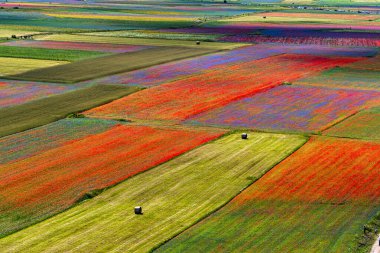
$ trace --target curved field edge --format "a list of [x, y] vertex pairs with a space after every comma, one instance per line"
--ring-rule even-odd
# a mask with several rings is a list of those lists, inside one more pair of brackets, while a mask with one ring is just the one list
[[[0, 240], [0, 244], [3, 249], [11, 251], [21, 251], [26, 249], [30, 252], [64, 250], [87, 251], [93, 249], [110, 252], [130, 250], [140, 252], [145, 252], [168, 240], [224, 204], [230, 199], [279, 162], [287, 157], [307, 141], [305, 137], [273, 134], [250, 133], [250, 140], [241, 140], [240, 135], [234, 133], [202, 146], [161, 165], [131, 178], [104, 192], [98, 196], [56, 216], [4, 238]], [[138, 216], [133, 214], [133, 207], [137, 205], [143, 205], [144, 215]]]
[[63, 118], [72, 113], [80, 112], [94, 107], [99, 106], [140, 90], [142, 88], [134, 87], [127, 87], [112, 85], [98, 85], [65, 93], [59, 95], [55, 95], [23, 104], [12, 107], [0, 109], [0, 116], [1, 120], [0, 127], [0, 137], [1, 137], [13, 134], [53, 122]]
[[[215, 251], [230, 252], [240, 252], [248, 248], [253, 252], [357, 252], [360, 247], [356, 234], [363, 229], [363, 225], [372, 217], [364, 232], [371, 236], [369, 232], [373, 232], [378, 225], [379, 197], [377, 184], [378, 180], [380, 144], [373, 142], [322, 137], [312, 137], [308, 143], [270, 171], [234, 199], [230, 203], [208, 218], [183, 233], [157, 250], [159, 252], [211, 252]], [[366, 240], [372, 241], [373, 237]]]

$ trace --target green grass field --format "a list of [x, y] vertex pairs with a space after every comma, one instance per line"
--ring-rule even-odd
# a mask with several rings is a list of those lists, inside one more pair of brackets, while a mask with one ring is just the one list
[[202, 221], [154, 252], [248, 252], [270, 252], [345, 252], [357, 253], [355, 246], [355, 235], [360, 232], [359, 228], [373, 215], [374, 206], [344, 204], [340, 206], [328, 203], [313, 203], [270, 200], [256, 200], [242, 205], [235, 203], [229, 204], [206, 220]]
[[137, 38], [156, 39], [182, 40], [197, 41], [215, 41], [224, 35], [218, 34], [198, 34], [186, 33], [164, 32], [160, 32], [152, 30], [145, 31], [143, 30], [136, 30], [134, 31], [120, 31], [100, 32], [96, 32], [86, 33], [86, 35], [113, 37]]
[[[205, 216], [223, 205], [303, 144], [306, 140], [304, 136], [258, 133], [249, 133], [249, 140], [242, 140], [239, 134], [231, 134], [189, 152], [153, 169], [138, 175], [104, 192], [100, 195], [56, 216], [0, 240], [0, 248], [7, 252], [52, 252], [56, 251], [69, 252], [89, 252], [94, 251], [101, 252], [146, 252], [166, 241], [195, 223]], [[142, 205], [144, 215], [134, 215], [133, 208], [138, 205]]]
[[374, 109], [364, 110], [359, 112], [327, 130], [322, 133], [331, 137], [332, 136], [354, 138], [373, 140], [380, 140], [380, 108], [372, 108]]
[[13, 46], [2, 46], [0, 43], [0, 57], [26, 58], [31, 59], [39, 59], [59, 61], [73, 61], [82, 60], [88, 58], [92, 58], [106, 55], [106, 53], [100, 52], [91, 51], [75, 50], [53, 49], [37, 48], [19, 47]]
[[13, 75], [28, 71], [33, 70], [40, 68], [46, 68], [48, 67], [66, 64], [69, 62], [63, 61], [55, 61], [49, 60], [33, 59], [17, 58], [9, 57], [0, 57], [0, 76]]
[[35, 70], [7, 77], [13, 79], [36, 81], [54, 82], [61, 83], [71, 83], [93, 79], [99, 77], [130, 71], [147, 67], [172, 61], [211, 53], [217, 51], [210, 49], [198, 49], [175, 47], [160, 47], [156, 48], [151, 48], [135, 52], [131, 52], [95, 58], [83, 60], [60, 66]]
[[139, 90], [139, 88], [133, 87], [126, 87], [106, 85], [100, 85], [74, 91], [59, 95], [52, 96], [38, 100], [12, 107], [0, 109], [0, 137], [19, 132], [56, 121], [65, 117], [69, 114], [81, 111], [101, 105]]

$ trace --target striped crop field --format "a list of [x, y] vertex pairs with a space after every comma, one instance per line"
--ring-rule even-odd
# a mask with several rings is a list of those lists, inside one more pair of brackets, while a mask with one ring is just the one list
[[106, 105], [89, 110], [85, 114], [92, 117], [111, 118], [144, 119], [171, 120], [178, 121], [210, 109], [221, 106], [233, 101], [279, 85], [283, 82], [288, 81], [290, 82], [305, 76], [339, 65], [343, 65], [358, 60], [351, 58], [330, 58], [302, 55], [280, 55], [263, 59], [246, 62], [240, 64], [217, 69], [187, 78], [147, 89], [127, 97], [115, 101]]
[[221, 209], [207, 218], [178, 236], [160, 248], [157, 252], [242, 252], [248, 249], [252, 252], [359, 252], [360, 245], [355, 236], [363, 234], [363, 224], [367, 223], [374, 214], [379, 211], [380, 197], [379, 187], [380, 183], [380, 144], [363, 141], [337, 139], [333, 138], [313, 137], [310, 141], [284, 161], [278, 165]]
[[130, 45], [120, 45], [116, 44], [96, 43], [77, 42], [59, 41], [48, 41], [26, 40], [21, 40], [17, 41], [13, 41], [0, 44], [6, 46], [11, 46], [33, 48], [60, 49], [72, 50], [93, 51], [109, 53], [118, 53], [133, 52], [142, 50], [147, 48], [146, 46]]
[[[377, 25], [380, 23], [376, 20], [380, 17], [377, 15], [363, 15], [341, 14], [332, 14], [310, 13], [289, 13], [274, 12], [270, 13], [260, 13], [248, 15], [241, 16], [233, 18], [227, 18], [218, 21], [225, 22], [249, 22], [270, 23], [270, 24], [274, 23], [287, 24], [285, 23], [312, 24], [345, 24], [370, 25]], [[267, 18], [262, 18], [265, 16]]]
[[1, 215], [0, 221], [1, 225], [0, 237], [16, 231], [60, 212], [66, 209], [78, 201], [91, 197], [95, 190], [111, 186], [124, 180], [129, 177], [162, 163], [180, 154], [217, 137], [225, 132], [218, 130], [199, 130], [188, 128], [175, 129], [159, 128], [144, 126], [131, 126], [118, 124], [103, 132], [89, 135], [73, 141], [68, 141], [65, 145], [50, 149], [44, 152], [13, 162], [0, 165], [0, 194], [2, 198], [0, 211]]
[[[349, 68], [334, 68], [312, 76], [307, 77], [296, 82], [297, 85], [303, 85], [324, 87], [341, 88], [353, 89], [372, 90], [380, 90], [380, 71], [366, 70], [357, 69]], [[364, 60], [362, 64], [366, 64]]]
[[94, 36], [78, 34], [54, 34], [52, 35], [42, 35], [35, 38], [39, 40], [58, 41], [82, 42], [97, 43], [117, 44], [128, 45], [153, 46], [179, 47], [202, 48], [220, 50], [225, 50], [237, 48], [248, 44], [241, 43], [217, 42], [202, 42], [199, 46], [193, 41], [179, 40], [157, 39], [135, 38], [112, 37], [110, 36]]
[[167, 16], [161, 15], [163, 16], [155, 15], [107, 15], [91, 13], [45, 13], [45, 15], [52, 17], [62, 18], [66, 18], [89, 19], [106, 20], [129, 21], [163, 21], [167, 22], [190, 21], [195, 21], [195, 18], [191, 17], [175, 16], [176, 15], [171, 16]]
[[0, 111], [0, 137], [23, 131], [50, 123], [63, 118], [72, 113], [75, 113], [104, 104], [137, 91], [140, 89], [136, 87], [125, 87], [109, 85], [101, 85], [75, 90], [65, 93], [47, 97], [21, 104], [16, 106], [1, 108]]
[[158, 47], [156, 48], [149, 48], [141, 51], [110, 55], [74, 62], [64, 65], [30, 71], [10, 76], [8, 78], [23, 80], [48, 82], [67, 83], [73, 83], [88, 80], [105, 76], [139, 69], [152, 66], [163, 63], [212, 53], [218, 51], [216, 50], [199, 48], [199, 49], [184, 48], [178, 47]]
[[26, 82], [18, 81], [0, 80], [0, 108], [23, 104], [23, 103], [53, 95], [64, 93], [78, 88], [77, 86], [60, 85], [58, 84], [42, 83]]
[[227, 36], [220, 38], [220, 41], [224, 41], [234, 43], [269, 43], [299, 45], [320, 45], [335, 46], [358, 47], [380, 47], [380, 39], [372, 38], [340, 38], [320, 37], [322, 36], [314, 37], [289, 37], [281, 36], [271, 37], [263, 35], [241, 35], [239, 36]]
[[380, 92], [368, 91], [340, 90], [314, 87], [298, 86], [290, 86], [284, 85], [259, 94], [233, 102], [223, 107], [214, 109], [195, 116], [188, 119], [188, 123], [195, 124], [202, 124], [266, 130], [279, 131], [304, 132], [318, 132], [367, 107], [380, 104]]
[[[104, 192], [100, 195], [50, 219], [44, 221], [0, 240], [0, 248], [9, 252], [31, 251], [35, 252], [48, 251], [89, 251], [126, 252], [146, 252], [164, 242], [187, 228], [209, 213], [220, 207], [262, 175], [306, 142], [303, 136], [259, 133], [249, 133], [249, 140], [242, 140], [239, 134], [231, 134], [189, 152], [155, 168], [138, 175]], [[142, 205], [144, 214], [136, 216], [133, 212], [133, 206]], [[172, 134], [167, 140], [176, 140], [180, 143], [184, 142], [183, 138], [174, 138]], [[191, 139], [195, 138], [193, 133]], [[140, 162], [145, 160], [135, 160]]]
[[380, 108], [371, 108], [371, 109], [360, 111], [360, 112], [332, 127], [323, 133], [330, 136], [347, 137], [352, 138], [380, 140]]
[[48, 150], [59, 147], [85, 137], [91, 135], [103, 132], [109, 129], [119, 123], [118, 121], [113, 121], [97, 119], [83, 119], [79, 118], [77, 119], [64, 119], [36, 128], [8, 136], [0, 138], [0, 165], [10, 163], [30, 157]]
[[54, 66], [61, 65], [69, 63], [70, 62], [64, 61], [43, 60], [37, 59], [28, 59], [20, 58], [4, 57], [0, 57], [0, 76], [13, 75], [41, 68], [51, 67]]
[[135, 71], [106, 77], [90, 81], [91, 84], [119, 84], [135, 86], [142, 86], [146, 87], [153, 86], [178, 79], [183, 79], [192, 75], [218, 68], [225, 68], [234, 65], [283, 53], [282, 49], [278, 49], [271, 46], [261, 45], [249, 46], [236, 49], [219, 53], [202, 56], [195, 58], [178, 61], [159, 65]]

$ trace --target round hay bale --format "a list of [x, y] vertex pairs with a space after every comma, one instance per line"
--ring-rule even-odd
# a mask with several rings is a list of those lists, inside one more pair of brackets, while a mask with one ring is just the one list
[[196, 41], [196, 44], [199, 45], [200, 45], [201, 42], [200, 41]]
[[244, 139], [248, 139], [248, 134], [246, 133], [242, 133], [241, 138]]

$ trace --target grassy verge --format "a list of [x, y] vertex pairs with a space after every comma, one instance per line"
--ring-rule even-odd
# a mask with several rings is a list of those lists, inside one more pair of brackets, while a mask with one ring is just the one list
[[1, 109], [0, 114], [1, 121], [0, 126], [0, 137], [12, 134], [49, 123], [65, 117], [71, 113], [85, 110], [111, 101], [118, 98], [122, 97], [139, 90], [139, 88], [131, 87], [109, 86], [94, 86], [92, 87], [78, 90], [59, 95], [52, 96], [13, 107]]

